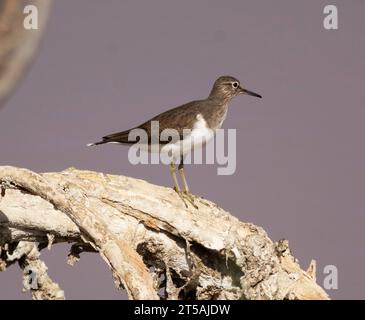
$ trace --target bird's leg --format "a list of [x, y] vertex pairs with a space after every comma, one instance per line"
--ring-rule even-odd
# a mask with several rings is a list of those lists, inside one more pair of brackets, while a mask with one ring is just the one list
[[174, 162], [171, 162], [169, 169], [170, 169], [170, 173], [174, 184], [173, 190], [174, 188], [175, 191], [180, 197], [184, 203], [186, 208], [187, 207], [188, 207], [181, 191], [179, 186], [176, 174], [176, 167]]
[[184, 194], [187, 198], [190, 203], [197, 209], [198, 209], [197, 205], [195, 203], [195, 196], [190, 192], [186, 179], [184, 171], [184, 160], [182, 156], [181, 159], [180, 163], [178, 167], [178, 170], [182, 180], [183, 186], [183, 192]]
[[173, 189], [178, 193], [181, 192], [179, 186], [176, 174], [176, 167], [174, 163], [172, 162], [170, 165], [170, 173], [173, 180], [174, 185]]
[[183, 186], [183, 192], [188, 193], [190, 192], [189, 189], [184, 172], [184, 164], [185, 163], [181, 162], [178, 167], [178, 170], [182, 180]]

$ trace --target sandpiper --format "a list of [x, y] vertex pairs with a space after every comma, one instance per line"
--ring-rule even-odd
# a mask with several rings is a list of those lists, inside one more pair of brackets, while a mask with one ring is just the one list
[[[184, 156], [195, 148], [200, 147], [207, 143], [214, 135], [215, 131], [221, 127], [226, 117], [229, 103], [233, 97], [244, 94], [260, 98], [263, 96], [243, 88], [240, 84], [239, 80], [231, 76], [221, 76], [215, 81], [209, 96], [205, 99], [190, 102], [167, 111], [160, 114], [138, 126], [128, 130], [104, 136], [101, 141], [89, 144], [87, 146], [92, 146], [111, 143], [126, 145], [134, 144], [137, 141], [129, 139], [130, 132], [134, 129], [141, 129], [146, 131], [148, 138], [146, 145], [149, 151], [151, 151], [151, 144], [157, 141], [159, 152], [167, 152], [172, 154], [172, 160], [170, 166], [170, 173], [172, 177], [174, 185], [174, 189], [183, 200], [186, 206], [185, 198], [196, 207], [193, 194], [190, 192], [184, 172]], [[161, 141], [160, 136], [162, 131], [172, 129], [178, 131], [178, 138], [171, 141]], [[159, 137], [152, 139], [151, 134], [151, 123], [157, 121], [159, 125]], [[176, 173], [176, 164], [178, 164], [178, 171], [181, 177], [183, 187], [182, 192], [179, 186]], [[185, 134], [188, 129], [190, 134]]]

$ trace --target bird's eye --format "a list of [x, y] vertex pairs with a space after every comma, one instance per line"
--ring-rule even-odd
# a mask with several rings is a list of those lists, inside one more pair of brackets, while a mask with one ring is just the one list
[[236, 88], [238, 87], [238, 82], [233, 82], [232, 85], [235, 89]]

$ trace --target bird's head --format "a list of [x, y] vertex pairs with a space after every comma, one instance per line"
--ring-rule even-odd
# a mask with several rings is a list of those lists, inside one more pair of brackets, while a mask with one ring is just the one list
[[231, 76], [220, 76], [215, 82], [212, 89], [209, 97], [211, 98], [224, 100], [228, 102], [234, 97], [242, 94], [262, 98], [262, 96], [254, 92], [248, 90], [242, 87], [239, 80]]

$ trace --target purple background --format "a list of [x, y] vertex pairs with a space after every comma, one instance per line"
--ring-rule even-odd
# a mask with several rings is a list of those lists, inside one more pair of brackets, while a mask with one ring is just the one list
[[[168, 168], [164, 166], [132, 166], [128, 161], [126, 148], [111, 145], [92, 149], [85, 147], [86, 143], [95, 141], [102, 135], [128, 128], [172, 107], [191, 100], [207, 96], [216, 77], [225, 74], [236, 76], [246, 87], [264, 95], [263, 100], [240, 96], [232, 102], [224, 128], [237, 128], [238, 164], [236, 175], [217, 177], [215, 165], [187, 166], [187, 176], [193, 191], [215, 201], [241, 219], [264, 227], [272, 239], [288, 238], [294, 254], [305, 269], [313, 257], [318, 263], [318, 283], [323, 284], [323, 267], [329, 264], [337, 265], [339, 273], [339, 289], [327, 291], [332, 298], [365, 298], [363, 272], [365, 268], [364, 235], [365, 179], [365, 155], [364, 24], [365, 2], [361, 0], [335, 1], [251, 0], [207, 1], [63, 0], [55, 2], [47, 34], [38, 57], [25, 79], [0, 113], [0, 141], [1, 163], [23, 167], [38, 171], [59, 171], [71, 166], [142, 178], [157, 184], [171, 186]], [[125, 298], [113, 286], [113, 282], [105, 264], [98, 255], [86, 254], [73, 268], [66, 264], [67, 246], [60, 245], [42, 253], [49, 267], [49, 273], [65, 290], [67, 298]], [[21, 294], [21, 276], [17, 266], [0, 274], [0, 298], [29, 298], [29, 294]], [[339, 11], [339, 31], [328, 31], [323, 28], [323, 9], [326, 4], [337, 4]]]

